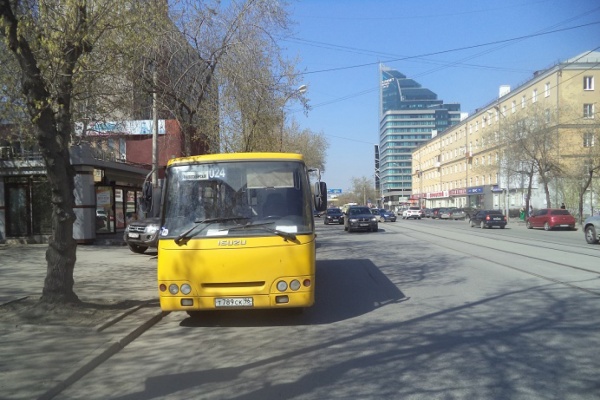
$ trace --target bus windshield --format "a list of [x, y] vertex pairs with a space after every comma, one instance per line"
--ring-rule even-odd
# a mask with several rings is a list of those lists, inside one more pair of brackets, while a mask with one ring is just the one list
[[298, 234], [308, 234], [312, 232], [314, 223], [312, 213], [311, 191], [305, 166], [300, 162], [280, 160], [266, 161], [228, 161], [204, 163], [174, 164], [167, 169], [161, 238], [172, 238], [178, 240], [211, 236], [256, 236], [277, 235], [287, 238], [294, 238]]

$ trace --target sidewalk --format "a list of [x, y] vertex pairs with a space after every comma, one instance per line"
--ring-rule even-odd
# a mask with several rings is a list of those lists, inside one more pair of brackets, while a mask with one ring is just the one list
[[50, 320], [46, 313], [33, 318], [24, 319], [9, 310], [19, 304], [32, 303], [40, 297], [46, 273], [45, 251], [48, 245], [0, 245], [0, 336], [0, 399], [51, 399], [103, 361], [116, 353], [162, 318], [163, 314], [159, 309], [156, 288], [156, 251], [141, 255], [132, 253], [118, 238], [107, 238], [98, 245], [78, 246], [74, 277], [75, 281], [74, 290], [86, 307], [77, 309], [78, 313], [68, 313]]

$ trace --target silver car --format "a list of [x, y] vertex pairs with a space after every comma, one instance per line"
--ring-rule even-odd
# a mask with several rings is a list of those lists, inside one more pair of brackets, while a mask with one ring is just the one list
[[600, 215], [594, 215], [596, 216], [591, 216], [586, 219], [583, 223], [583, 227], [585, 238], [587, 243], [591, 244], [595, 244], [599, 243], [600, 239]]
[[124, 240], [132, 252], [141, 254], [145, 252], [149, 247], [156, 248], [158, 241], [158, 237], [160, 226], [160, 218], [148, 218], [146, 219], [130, 221], [124, 232]]

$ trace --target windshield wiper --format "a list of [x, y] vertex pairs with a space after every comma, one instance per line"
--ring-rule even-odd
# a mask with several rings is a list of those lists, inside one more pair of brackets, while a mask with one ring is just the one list
[[188, 239], [194, 235], [190, 235], [196, 228], [202, 224], [206, 224], [204, 227], [194, 234], [195, 235], [201, 232], [210, 225], [214, 223], [221, 222], [233, 221], [238, 220], [247, 220], [251, 218], [240, 216], [234, 216], [232, 217], [225, 217], [209, 218], [202, 220], [198, 220], [194, 221], [194, 225], [174, 239], [175, 243], [179, 245], [184, 239]]
[[271, 228], [267, 226], [272, 224], [275, 222], [268, 222], [264, 223], [260, 223], [256, 224], [249, 223], [244, 225], [236, 226], [229, 228], [225, 228], [221, 230], [242, 230], [246, 229], [259, 228], [275, 234], [282, 237], [287, 241], [288, 240], [296, 241], [297, 238], [295, 234]]

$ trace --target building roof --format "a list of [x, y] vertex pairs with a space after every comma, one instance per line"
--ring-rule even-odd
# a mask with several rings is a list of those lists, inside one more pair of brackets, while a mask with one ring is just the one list
[[566, 63], [600, 63], [600, 51], [587, 51], [585, 52], [580, 54], [570, 59], [566, 60]]

